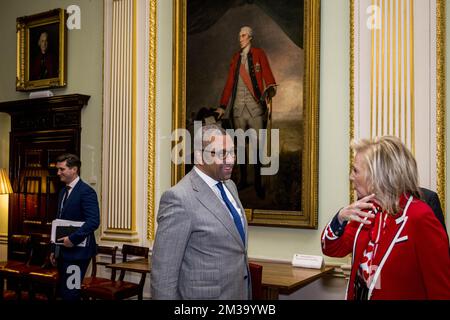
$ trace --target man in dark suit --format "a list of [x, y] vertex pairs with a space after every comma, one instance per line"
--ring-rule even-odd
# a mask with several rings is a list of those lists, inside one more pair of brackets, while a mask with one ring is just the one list
[[[81, 164], [80, 160], [76, 155], [70, 154], [63, 154], [57, 158], [57, 173], [61, 180], [65, 185], [59, 195], [57, 218], [61, 219], [85, 222], [76, 232], [55, 241], [63, 243], [55, 246], [55, 250], [51, 257], [52, 263], [58, 266], [60, 285], [59, 287], [62, 300], [78, 300], [80, 297], [80, 286], [89, 264], [90, 258], [96, 254], [96, 242], [94, 232], [99, 227], [99, 207], [97, 197], [95, 190], [81, 180], [79, 176], [79, 171]], [[78, 245], [87, 240], [84, 246]]]

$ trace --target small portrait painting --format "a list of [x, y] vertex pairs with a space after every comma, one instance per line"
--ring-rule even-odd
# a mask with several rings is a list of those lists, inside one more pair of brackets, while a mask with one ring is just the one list
[[30, 28], [30, 67], [29, 80], [39, 80], [43, 79], [54, 78], [58, 76], [59, 68], [59, 53], [58, 55], [59, 41], [58, 33], [59, 27], [59, 23], [54, 23], [48, 25]]
[[66, 87], [66, 78], [67, 46], [67, 26], [66, 28], [67, 12], [63, 9], [54, 9], [52, 10], [27, 16], [20, 17], [16, 19], [17, 31], [17, 64], [16, 87], [16, 91], [27, 91], [50, 88]]

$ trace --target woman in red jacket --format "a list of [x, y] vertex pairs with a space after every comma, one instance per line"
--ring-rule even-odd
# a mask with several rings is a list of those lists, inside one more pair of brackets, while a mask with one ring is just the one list
[[444, 230], [428, 205], [420, 200], [417, 165], [413, 156], [398, 138], [386, 136], [369, 140], [364, 139], [351, 145], [355, 155], [350, 179], [358, 196], [358, 201], [340, 210], [324, 230], [322, 236], [322, 250], [325, 255], [342, 258], [352, 252], [352, 267], [347, 292], [347, 300], [384, 299], [450, 299], [450, 267], [449, 244]]

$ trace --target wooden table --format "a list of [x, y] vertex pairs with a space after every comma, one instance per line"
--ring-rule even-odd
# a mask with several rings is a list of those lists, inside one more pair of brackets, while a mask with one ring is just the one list
[[265, 299], [272, 300], [279, 300], [279, 294], [290, 294], [303, 287], [326, 274], [333, 272], [333, 267], [324, 267], [321, 269], [313, 269], [293, 267], [290, 262], [277, 262], [257, 260], [251, 260], [249, 261], [263, 266], [262, 275], [262, 284], [264, 293], [263, 294]]
[[141, 258], [142, 259], [132, 260], [128, 261], [119, 263], [111, 264], [106, 265], [107, 268], [110, 268], [115, 270], [136, 272], [141, 273], [149, 273], [151, 269], [151, 263], [149, 259]]
[[[268, 300], [279, 300], [279, 294], [290, 294], [312, 282], [333, 271], [333, 267], [324, 267], [321, 269], [313, 269], [293, 267], [290, 262], [277, 262], [257, 260], [254, 259], [249, 261], [263, 266], [262, 275], [262, 282], [264, 293], [264, 298]], [[137, 272], [145, 274], [151, 272], [151, 261], [145, 258], [141, 259], [106, 265], [109, 268], [122, 271], [123, 270]]]

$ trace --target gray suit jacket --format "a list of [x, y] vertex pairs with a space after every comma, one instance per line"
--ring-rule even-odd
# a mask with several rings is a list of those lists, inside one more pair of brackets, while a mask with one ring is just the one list
[[[196, 172], [192, 170], [176, 185], [162, 195], [158, 215], [158, 226], [152, 254], [151, 289], [153, 299], [223, 299], [244, 300], [250, 298], [250, 284], [247, 255], [247, 247], [243, 244], [233, 220], [226, 207]], [[247, 236], [247, 225], [243, 207], [239, 200], [236, 185], [230, 180], [225, 183], [240, 207], [244, 216], [244, 226]]]

